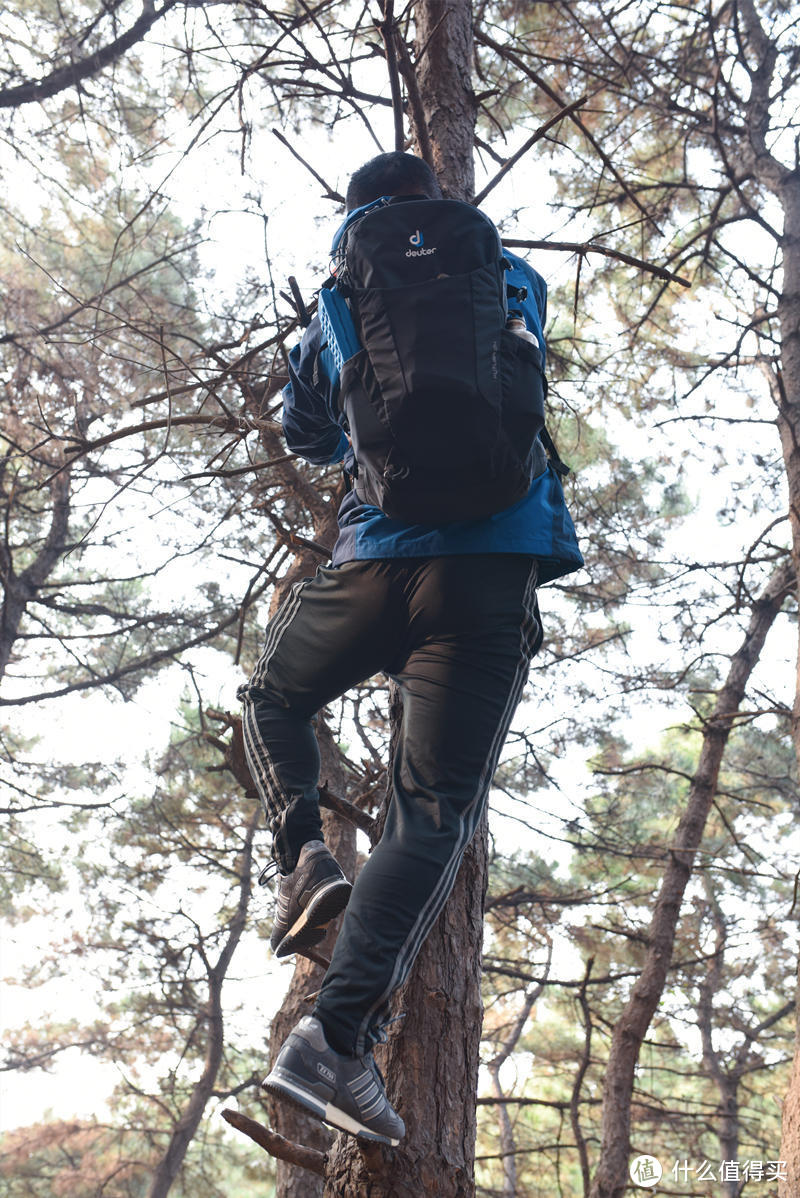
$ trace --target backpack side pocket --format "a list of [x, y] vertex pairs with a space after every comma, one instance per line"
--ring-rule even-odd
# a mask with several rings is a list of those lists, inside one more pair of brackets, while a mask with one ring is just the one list
[[502, 347], [503, 391], [501, 425], [507, 449], [511, 456], [524, 463], [529, 463], [534, 443], [544, 425], [545, 380], [542, 370], [542, 356], [538, 347], [505, 328], [502, 332]]

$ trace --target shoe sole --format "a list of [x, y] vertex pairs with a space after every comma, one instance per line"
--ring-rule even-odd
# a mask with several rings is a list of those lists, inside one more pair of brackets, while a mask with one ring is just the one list
[[287, 932], [274, 950], [276, 957], [280, 958], [316, 945], [324, 937], [324, 928], [342, 912], [348, 903], [352, 887], [346, 880], [337, 879], [322, 887], [314, 896], [308, 906]]
[[285, 1099], [297, 1107], [310, 1113], [328, 1125], [362, 1139], [397, 1147], [400, 1138], [393, 1138], [371, 1130], [331, 1103], [324, 1103], [310, 1092], [304, 1089], [299, 1079], [287, 1075], [284, 1070], [279, 1076], [273, 1071], [261, 1084], [261, 1088], [274, 1096]]

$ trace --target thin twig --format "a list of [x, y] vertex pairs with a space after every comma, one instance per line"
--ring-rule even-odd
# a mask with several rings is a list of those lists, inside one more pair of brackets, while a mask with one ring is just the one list
[[497, 173], [482, 190], [474, 198], [473, 202], [477, 207], [512, 168], [550, 129], [554, 125], [587, 102], [589, 95], [584, 95], [577, 100], [563, 108], [532, 134], [520, 148], [506, 161]]
[[294, 459], [295, 454], [286, 454], [275, 458], [261, 462], [254, 462], [242, 467], [211, 469], [188, 474], [182, 476], [184, 481], [210, 477], [223, 478], [231, 478], [261, 471]]
[[404, 117], [395, 37], [396, 25], [394, 18], [394, 0], [382, 0], [383, 21], [376, 21], [375, 24], [381, 35], [384, 44], [392, 101], [395, 149], [402, 152], [405, 146], [404, 125]]
[[[598, 155], [606, 168], [617, 181], [630, 201], [657, 232], [661, 232], [657, 223], [625, 181], [610, 157], [604, 150], [585, 123], [574, 113], [571, 118]], [[475, 40], [493, 50], [502, 58], [516, 66], [526, 75], [548, 96], [563, 106], [565, 102], [545, 80], [506, 45], [502, 45], [481, 31], [475, 30]]]
[[290, 152], [312, 175], [325, 189], [325, 197], [343, 204], [345, 203], [345, 197], [329, 185], [318, 173], [294, 148], [280, 131], [273, 129], [273, 134]]
[[676, 282], [687, 288], [691, 286], [691, 281], [660, 266], [657, 266], [619, 250], [604, 246], [592, 241], [582, 243], [574, 242], [558, 242], [547, 240], [513, 239], [503, 238], [503, 244], [512, 247], [519, 247], [531, 249], [542, 249], [577, 253], [581, 255], [596, 253], [622, 261], [668, 281]]
[[411, 59], [406, 43], [399, 29], [395, 27], [395, 37], [398, 56], [398, 66], [406, 85], [419, 154], [435, 173], [433, 149], [417, 79], [415, 66]]

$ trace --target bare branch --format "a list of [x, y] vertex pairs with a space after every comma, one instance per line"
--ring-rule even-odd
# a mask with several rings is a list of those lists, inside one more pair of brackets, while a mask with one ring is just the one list
[[332, 792], [326, 783], [319, 787], [319, 805], [335, 812], [371, 836], [375, 829], [376, 821], [367, 813], [345, 798]]
[[225, 1109], [221, 1113], [226, 1122], [255, 1142], [273, 1157], [305, 1169], [321, 1177], [325, 1175], [326, 1155], [318, 1151], [292, 1142], [235, 1110]]
[[397, 29], [394, 17], [394, 0], [381, 0], [384, 20], [375, 22], [383, 40], [388, 71], [392, 101], [394, 128], [395, 151], [403, 151], [405, 146], [404, 119], [395, 34]]
[[315, 169], [305, 160], [280, 131], [273, 129], [273, 134], [289, 151], [312, 175], [325, 189], [324, 197], [342, 204], [345, 204], [345, 197], [329, 185]]
[[[483, 31], [475, 31], [475, 40], [495, 51], [498, 55], [519, 68], [547, 95], [561, 106], [566, 108], [564, 101], [558, 94], [545, 80], [506, 45], [502, 45], [491, 38]], [[600, 158], [606, 168], [618, 182], [627, 197], [648, 222], [660, 233], [657, 223], [635, 194], [621, 175], [610, 158], [582, 120], [574, 113], [571, 118]]]
[[584, 95], [564, 108], [563, 108], [533, 133], [513, 155], [506, 161], [498, 172], [482, 190], [474, 198], [473, 203], [478, 206], [490, 192], [497, 186], [512, 167], [548, 132], [551, 127], [586, 103], [589, 95]]
[[51, 97], [70, 87], [79, 85], [83, 80], [98, 74], [145, 37], [150, 28], [175, 6], [180, 0], [166, 0], [158, 10], [152, 4], [144, 6], [142, 14], [128, 31], [101, 49], [78, 61], [57, 69], [43, 79], [37, 81], [31, 80], [13, 87], [0, 89], [0, 108], [12, 108]]
[[538, 241], [526, 239], [503, 238], [503, 244], [512, 247], [553, 250], [564, 252], [573, 252], [583, 256], [592, 253], [598, 253], [621, 261], [667, 281], [676, 282], [685, 287], [690, 287], [692, 283], [688, 279], [619, 250], [604, 246], [592, 241], [582, 243], [570, 242], [558, 242], [547, 240]]

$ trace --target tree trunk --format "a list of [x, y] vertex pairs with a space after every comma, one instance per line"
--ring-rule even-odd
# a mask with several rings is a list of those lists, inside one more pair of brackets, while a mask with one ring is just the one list
[[780, 1158], [786, 1165], [786, 1176], [779, 1181], [778, 1198], [795, 1198], [800, 1191], [800, 962], [799, 960], [796, 994], [796, 1037], [794, 1063], [788, 1091], [785, 1098], [783, 1107], [782, 1134]]
[[[269, 1060], [264, 1069], [265, 1076], [273, 1064], [283, 1042], [302, 1016], [311, 1012], [308, 997], [320, 988], [324, 974], [323, 967], [298, 954], [291, 983], [270, 1028]], [[298, 1107], [268, 1096], [267, 1107], [271, 1129], [293, 1143], [325, 1152], [332, 1142], [332, 1132]], [[287, 489], [301, 494], [314, 518], [314, 537], [319, 543], [333, 547], [337, 529], [335, 505], [324, 503], [312, 487], [304, 483], [295, 465], [287, 462], [280, 467]], [[354, 878], [356, 866], [356, 839], [354, 826], [324, 810], [322, 820], [325, 841], [350, 880]], [[278, 1158], [276, 1176], [276, 1198], [322, 1198], [323, 1178]], [[322, 717], [316, 726], [321, 760], [320, 785], [327, 783], [336, 794], [345, 794], [346, 786], [342, 755]], [[271, 620], [295, 581], [315, 574], [320, 557], [309, 550], [299, 550], [292, 566], [273, 595], [269, 613]], [[330, 927], [325, 938], [316, 949], [319, 954], [329, 960], [341, 920], [337, 919]], [[273, 430], [265, 430], [262, 437], [268, 456], [277, 457], [281, 451], [281, 443]]]
[[648, 937], [648, 949], [643, 969], [614, 1028], [604, 1087], [601, 1153], [590, 1193], [592, 1198], [621, 1198], [627, 1187], [630, 1144], [631, 1103], [637, 1062], [642, 1042], [662, 995], [671, 959], [682, 900], [716, 791], [718, 775], [731, 727], [741, 704], [750, 675], [757, 662], [768, 633], [794, 583], [794, 570], [788, 561], [778, 568], [760, 597], [754, 602], [753, 613], [742, 645], [732, 658], [728, 675], [718, 695], [714, 710], [705, 724], [702, 748], [685, 809], [671, 846]]
[[[739, 1107], [739, 1090], [741, 1071], [737, 1068], [726, 1070], [721, 1056], [714, 1046], [714, 1002], [724, 985], [724, 962], [727, 943], [727, 927], [723, 913], [706, 875], [705, 882], [709, 913], [715, 930], [715, 947], [704, 978], [700, 985], [697, 1007], [697, 1017], [702, 1043], [703, 1063], [707, 1076], [713, 1081], [719, 1096], [719, 1122], [718, 1135], [721, 1161], [733, 1161], [738, 1159], [740, 1130]], [[736, 1178], [731, 1178], [721, 1182], [727, 1198], [738, 1198], [740, 1183]]]
[[174, 1128], [165, 1152], [155, 1168], [148, 1198], [166, 1198], [181, 1168], [214, 1089], [223, 1054], [224, 1038], [224, 1023], [222, 1005], [222, 990], [224, 981], [245, 926], [252, 887], [252, 850], [254, 834], [260, 819], [260, 812], [254, 811], [247, 825], [244, 845], [237, 866], [240, 878], [237, 907], [231, 920], [225, 944], [215, 964], [208, 963], [207, 1043], [203, 1070]]
[[[792, 542], [792, 559], [796, 570], [795, 592], [800, 606], [800, 169], [785, 174], [778, 189], [784, 213], [784, 229], [782, 241], [784, 278], [779, 310], [781, 333], [781, 365], [777, 380], [778, 420], [789, 493], [789, 513]], [[796, 683], [792, 719], [792, 737], [798, 761], [800, 765], [800, 640], [798, 644]]]
[[398, 1105], [407, 1126], [406, 1136], [396, 1149], [367, 1148], [349, 1137], [340, 1136], [328, 1161], [324, 1198], [473, 1198], [479, 1051], [482, 1020], [481, 979], [481, 950], [487, 857], [487, 838], [485, 820], [463, 861], [453, 893], [423, 947], [406, 985], [396, 996], [393, 1013], [404, 1016], [391, 1026], [388, 1044], [375, 1055], [385, 1073], [390, 1100]]
[[[269, 1066], [271, 1067], [284, 1040], [302, 1016], [311, 1012], [307, 997], [318, 990], [325, 975], [321, 966], [299, 955], [289, 990], [271, 1026]], [[324, 1152], [330, 1147], [333, 1136], [332, 1131], [299, 1108], [270, 1096], [267, 1102], [271, 1128], [292, 1142]], [[327, 844], [350, 880], [354, 877], [356, 865], [356, 844], [355, 829], [343, 819], [324, 810], [323, 815], [323, 833]], [[323, 1179], [282, 1160], [277, 1160], [276, 1195], [280, 1198], [321, 1198], [323, 1191]], [[321, 783], [328, 783], [333, 791], [343, 795], [346, 786], [341, 754], [329, 730], [320, 720], [317, 730], [321, 759]], [[341, 921], [341, 917], [332, 924], [317, 951], [329, 960]]]
[[[498, 1100], [497, 1115], [499, 1130], [499, 1144], [502, 1162], [503, 1180], [502, 1198], [516, 1198], [517, 1184], [516, 1146], [513, 1125], [504, 1101], [505, 1095], [500, 1082], [500, 1072], [503, 1065], [515, 1050], [534, 1005], [544, 989], [543, 984], [538, 984], [526, 994], [520, 1011], [498, 1054], [487, 1065], [491, 1079], [493, 1092]], [[548, 971], [550, 963], [550, 954], [548, 958]]]
[[416, 56], [415, 73], [421, 106], [420, 121], [424, 121], [425, 128], [414, 127], [413, 134], [418, 151], [427, 157], [422, 147], [430, 147], [431, 164], [446, 197], [470, 201], [474, 194], [474, 136], [477, 105], [472, 83], [473, 45], [471, 0], [451, 0], [445, 5], [439, 0], [417, 0], [414, 10], [416, 26]]
[[11, 542], [7, 539], [8, 529], [7, 525], [0, 546], [0, 579], [3, 589], [3, 599], [0, 605], [0, 680], [2, 680], [12, 655], [20, 630], [20, 625], [29, 605], [33, 601], [68, 548], [69, 524], [71, 501], [71, 469], [65, 465], [52, 477], [49, 488], [51, 506], [50, 523], [47, 534], [31, 564], [19, 574], [15, 574]]
[[[388, 1095], [404, 1118], [408, 1133], [397, 1149], [367, 1148], [347, 1137], [339, 1137], [327, 1165], [325, 1198], [470, 1198], [474, 1193], [474, 1163], [479, 1052], [482, 1019], [481, 972], [484, 900], [487, 876], [487, 823], [486, 816], [465, 856], [452, 893], [423, 947], [408, 980], [395, 999], [394, 1014], [405, 1016], [390, 1026], [389, 1042], [377, 1056], [386, 1074]], [[416, 23], [416, 83], [424, 128], [413, 129], [417, 150], [430, 160], [446, 196], [469, 201], [474, 193], [473, 147], [476, 106], [472, 85], [472, 16], [470, 0], [453, 0], [445, 6], [438, 0], [419, 0], [413, 9]], [[392, 718], [397, 727], [398, 711], [395, 700]]]
[[[779, 309], [781, 322], [782, 369], [778, 384], [778, 426], [780, 430], [789, 491], [789, 508], [792, 536], [792, 555], [796, 572], [796, 593], [800, 607], [800, 172], [796, 170], [782, 179], [781, 194], [785, 220], [783, 241], [784, 281]], [[789, 1088], [784, 1101], [780, 1158], [787, 1163], [787, 1178], [779, 1183], [779, 1198], [794, 1198], [800, 1191], [800, 983], [797, 992], [797, 1033], [794, 1062]], [[792, 736], [798, 762], [800, 766], [800, 641], [798, 641], [797, 676], [792, 717]]]
[[[777, 196], [783, 209], [784, 225], [781, 246], [783, 261], [783, 283], [778, 306], [781, 334], [781, 358], [773, 391], [777, 404], [779, 429], [788, 484], [792, 555], [795, 571], [795, 594], [800, 608], [800, 169], [788, 170], [769, 155], [760, 128], [753, 134], [756, 174]], [[779, 1198], [792, 1198], [800, 1192], [800, 987], [797, 993], [797, 1034], [793, 1071], [784, 1104], [780, 1158], [787, 1163], [788, 1179], [779, 1183]], [[746, 0], [742, 8], [751, 34], [761, 50], [762, 60], [769, 61], [767, 51], [768, 40], [751, 0]], [[798, 639], [796, 682], [791, 721], [792, 737], [797, 760], [800, 766], [800, 643]], [[763, 88], [762, 106], [766, 117], [769, 111], [769, 78]]]

